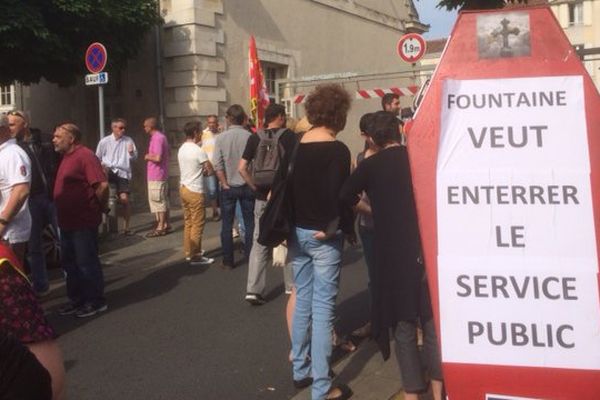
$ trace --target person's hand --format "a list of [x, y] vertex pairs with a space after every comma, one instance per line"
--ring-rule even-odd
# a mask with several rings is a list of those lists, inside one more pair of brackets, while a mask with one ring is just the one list
[[129, 153], [133, 153], [134, 152], [134, 148], [132, 143], [129, 143], [127, 147], [127, 149]]
[[148, 161], [149, 159], [149, 154], [147, 154], [144, 156], [144, 160]]
[[225, 190], [229, 190], [230, 188], [231, 187], [227, 184], [222, 184], [222, 189]]
[[333, 235], [328, 235], [323, 231], [318, 231], [313, 234], [313, 238], [314, 238], [321, 241], [325, 241], [331, 238], [332, 236]]
[[345, 237], [346, 241], [351, 245], [353, 246], [357, 245], [357, 238], [355, 234], [356, 233], [351, 233], [353, 234], [346, 234]]

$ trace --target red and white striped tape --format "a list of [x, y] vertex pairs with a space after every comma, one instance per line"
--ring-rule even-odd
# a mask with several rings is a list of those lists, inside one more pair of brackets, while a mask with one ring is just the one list
[[305, 102], [307, 96], [304, 94], [301, 94], [294, 96], [293, 101], [294, 104], [300, 104]]
[[[355, 92], [356, 99], [366, 99], [379, 98], [383, 97], [386, 93], [394, 93], [400, 96], [414, 96], [418, 91], [418, 86], [410, 86], [406, 87], [395, 87], [387, 88], [383, 89], [379, 88], [364, 90], [359, 90]], [[293, 104], [301, 104], [305, 102], [307, 95], [305, 94], [297, 94], [292, 99]]]
[[379, 88], [368, 90], [358, 90], [356, 93], [356, 99], [368, 99], [380, 97], [383, 97], [385, 94], [390, 93], [396, 94], [400, 96], [411, 96], [415, 95], [418, 91], [418, 86], [401, 87], [395, 87], [384, 89], [379, 89]]

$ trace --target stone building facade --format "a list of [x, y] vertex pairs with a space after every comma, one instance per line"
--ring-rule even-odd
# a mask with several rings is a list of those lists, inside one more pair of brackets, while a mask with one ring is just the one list
[[579, 51], [587, 54], [583, 56], [584, 64], [586, 68], [597, 88], [600, 88], [600, 0], [548, 0], [550, 5], [561, 26], [564, 30], [572, 45]]
[[[412, 0], [195, 0], [160, 0], [159, 5], [164, 22], [163, 26], [149, 33], [146, 41], [136, 57], [121, 71], [109, 71], [109, 83], [105, 88], [105, 121], [107, 134], [111, 117], [124, 117], [129, 121], [127, 133], [134, 138], [143, 156], [148, 140], [142, 129], [143, 118], [158, 115], [170, 139], [174, 157], [182, 126], [189, 120], [204, 120], [209, 113], [222, 116], [229, 105], [237, 103], [247, 107], [249, 103], [248, 42], [250, 35], [254, 35], [265, 78], [274, 98], [278, 81], [312, 77], [315, 84], [337, 76], [354, 77], [340, 80], [348, 90], [410, 85], [410, 80], [394, 74], [411, 66], [403, 65], [396, 53], [396, 43], [405, 32], [423, 32], [429, 27], [421, 23]], [[12, 89], [13, 104], [6, 107], [24, 109], [31, 115], [32, 125], [50, 132], [58, 121], [72, 120], [81, 126], [88, 146], [95, 147], [99, 137], [97, 88], [83, 86], [83, 75], [81, 83], [69, 88], [60, 88], [45, 82], [27, 87], [16, 84]], [[357, 102], [342, 138], [356, 152], [361, 146], [356, 127], [359, 114], [381, 108], [378, 99]], [[145, 164], [140, 160], [134, 165], [134, 191], [142, 201], [145, 194]], [[294, 96], [292, 89], [280, 96]], [[82, 75], [86, 73], [82, 56]], [[178, 175], [174, 164], [172, 176]]]

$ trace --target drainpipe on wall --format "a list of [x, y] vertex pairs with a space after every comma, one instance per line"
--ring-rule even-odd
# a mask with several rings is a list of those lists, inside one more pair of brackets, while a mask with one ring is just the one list
[[25, 110], [24, 99], [24, 95], [23, 84], [19, 82], [16, 82], [15, 88], [16, 94], [15, 92], [16, 99], [14, 100], [18, 101], [18, 109], [23, 111]]
[[155, 25], [155, 53], [156, 75], [157, 92], [159, 112], [159, 124], [164, 132], [165, 128], [165, 113], [163, 91], [163, 69], [161, 49], [161, 36], [160, 32], [161, 28], [160, 24]]

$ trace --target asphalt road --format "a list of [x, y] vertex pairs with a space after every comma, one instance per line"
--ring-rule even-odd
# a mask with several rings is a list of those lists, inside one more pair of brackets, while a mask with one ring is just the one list
[[[243, 264], [232, 271], [224, 271], [217, 266], [205, 267], [191, 267], [183, 262], [181, 248], [181, 216], [176, 212], [174, 218], [176, 231], [162, 238], [148, 239], [142, 238], [151, 223], [148, 215], [136, 216], [133, 227], [140, 233], [132, 237], [108, 237], [101, 242], [109, 310], [101, 315], [83, 320], [56, 315], [56, 308], [66, 300], [64, 286], [57, 270], [52, 283], [52, 294], [43, 302], [50, 319], [61, 335], [59, 341], [64, 352], [67, 371], [68, 398], [72, 400], [170, 399], [290, 399], [296, 392], [292, 386], [290, 365], [287, 360], [289, 345], [284, 313], [286, 300], [281, 269], [269, 268], [267, 298], [270, 302], [260, 307], [252, 307], [244, 301], [247, 265]], [[345, 253], [338, 307], [337, 329], [344, 334], [366, 322], [368, 309], [365, 268], [360, 248], [350, 248]], [[213, 222], [206, 225], [204, 248], [217, 257], [219, 248], [218, 230], [221, 224]], [[344, 355], [338, 351], [333, 355], [337, 360]]]

